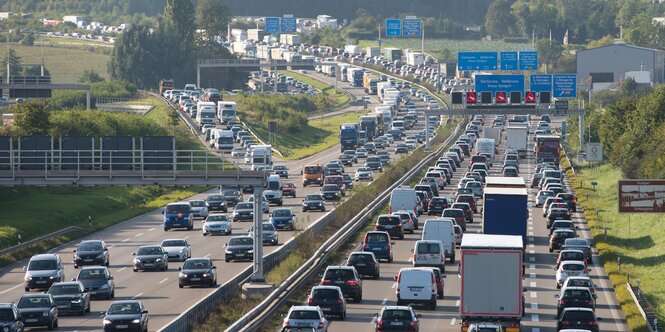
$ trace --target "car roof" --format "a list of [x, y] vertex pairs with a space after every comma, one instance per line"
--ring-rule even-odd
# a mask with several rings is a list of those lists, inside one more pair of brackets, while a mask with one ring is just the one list
[[562, 294], [565, 290], [578, 290], [582, 291], [586, 290], [586, 291], [590, 292], [589, 288], [588, 287], [572, 286], [566, 286], [561, 289]]
[[295, 310], [308, 311], [318, 311], [320, 307], [316, 306], [297, 306], [295, 305], [291, 307], [289, 311]]
[[383, 311], [388, 310], [407, 310], [411, 311], [413, 309], [409, 306], [384, 306], [382, 309]]
[[560, 253], [561, 254], [563, 253], [574, 252], [583, 254], [583, 251], [574, 249], [563, 249], [565, 250], [561, 250]]
[[329, 266], [325, 268], [327, 269], [325, 270], [334, 269], [339, 269], [350, 270], [354, 270], [356, 269], [352, 266]]
[[312, 290], [317, 289], [326, 289], [337, 290], [341, 291], [340, 287], [336, 286], [328, 285], [317, 285], [312, 287]]
[[30, 260], [49, 260], [56, 259], [58, 258], [58, 254], [38, 254], [33, 256], [32, 256]]

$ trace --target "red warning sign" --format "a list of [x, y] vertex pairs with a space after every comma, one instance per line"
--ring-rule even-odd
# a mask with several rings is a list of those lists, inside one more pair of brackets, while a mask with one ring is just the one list
[[470, 91], [469, 91], [466, 96], [466, 102], [469, 103], [477, 103], [477, 97], [476, 92]]
[[507, 99], [506, 97], [506, 93], [504, 92], [497, 92], [496, 95], [495, 99], [496, 103], [506, 103]]
[[536, 103], [536, 96], [535, 92], [531, 91], [527, 91], [525, 97], [525, 103]]

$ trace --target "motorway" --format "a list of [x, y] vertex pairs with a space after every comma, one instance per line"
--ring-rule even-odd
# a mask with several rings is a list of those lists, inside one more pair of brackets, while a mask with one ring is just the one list
[[[534, 201], [537, 190], [529, 187], [528, 245], [526, 249], [526, 277], [523, 283], [527, 290], [525, 294], [526, 305], [526, 314], [522, 321], [523, 331], [537, 332], [556, 331], [556, 300], [554, 296], [559, 293], [555, 285], [555, 277], [554, 264], [556, 256], [548, 251], [548, 234], [541, 208], [536, 208]], [[422, 229], [413, 234], [406, 235], [404, 240], [397, 240], [393, 248], [395, 257], [393, 263], [382, 263], [380, 280], [363, 280], [363, 302], [359, 304], [347, 303], [347, 318], [343, 321], [334, 320], [331, 324], [329, 331], [337, 332], [356, 331], [374, 331], [373, 314], [378, 313], [384, 305], [396, 305], [395, 284], [394, 278], [402, 267], [412, 267], [411, 254], [415, 242], [421, 238]], [[436, 311], [429, 311], [416, 307], [416, 311], [421, 314], [420, 325], [421, 331], [460, 331], [459, 313], [461, 280], [458, 275], [459, 268], [457, 263], [447, 265], [444, 292], [444, 299], [439, 299]], [[589, 275], [594, 281], [598, 295], [596, 313], [601, 318], [599, 331], [630, 331], [611, 284], [604, 270], [600, 264], [596, 249], [594, 248], [594, 262]], [[533, 136], [529, 137], [529, 157], [520, 161], [520, 174], [528, 184], [535, 167], [533, 152]], [[582, 212], [578, 209], [573, 218], [581, 237], [590, 239], [590, 234]], [[458, 182], [465, 172], [469, 159], [467, 158], [461, 168], [458, 169], [452, 182], [442, 193], [451, 198]], [[467, 224], [467, 232], [481, 232], [481, 213], [476, 213], [472, 224]], [[500, 157], [495, 160], [490, 173], [495, 176], [499, 175], [502, 162]], [[560, 127], [561, 117], [552, 122], [553, 127]], [[421, 225], [428, 217], [423, 215], [420, 219]], [[503, 142], [498, 156], [502, 156], [504, 144]], [[491, 123], [491, 119], [486, 119], [486, 123]]]
[[[154, 331], [168, 323], [212, 291], [207, 288], [178, 288], [178, 272], [176, 268], [181, 266], [181, 262], [170, 262], [168, 272], [131, 272], [132, 254], [140, 245], [159, 244], [163, 239], [174, 238], [185, 238], [192, 246], [192, 257], [210, 257], [218, 267], [218, 283], [222, 284], [249, 266], [252, 262], [224, 262], [224, 245], [230, 237], [203, 237], [201, 233], [201, 221], [197, 221], [193, 231], [175, 231], [164, 232], [161, 227], [162, 221], [161, 208], [131, 219], [80, 239], [103, 239], [110, 248], [110, 270], [114, 277], [116, 291], [114, 300], [131, 299], [140, 299], [150, 312], [150, 330]], [[332, 148], [303, 160], [283, 163], [290, 167], [291, 177], [284, 182], [295, 182], [298, 198], [285, 198], [284, 207], [291, 207], [297, 214], [296, 220], [297, 228], [303, 229], [323, 215], [319, 212], [302, 213], [300, 209], [301, 198], [307, 194], [318, 192], [319, 187], [301, 187], [299, 170], [302, 165], [314, 162], [325, 164], [328, 160], [335, 159], [340, 154], [338, 145]], [[101, 313], [107, 309], [111, 301], [92, 301], [91, 312], [83, 316], [60, 317], [60, 330], [77, 331], [101, 330], [102, 318]], [[0, 303], [17, 301], [23, 293], [23, 267], [28, 261], [22, 261], [5, 268], [0, 276]], [[73, 251], [79, 241], [77, 239], [51, 251], [60, 255], [65, 265], [65, 274], [67, 281], [78, 273], [73, 267], [72, 261]], [[251, 225], [250, 221], [233, 223], [233, 235], [245, 234]], [[423, 128], [425, 120], [421, 111], [418, 123], [414, 129], [407, 131], [407, 135], [411, 135]], [[296, 232], [279, 232], [279, 239], [282, 244], [294, 236]], [[279, 247], [264, 247], [265, 255]], [[208, 193], [202, 193], [191, 198], [204, 199]], [[355, 172], [356, 167], [346, 167], [347, 174]], [[418, 103], [420, 111], [424, 109], [424, 104]], [[395, 142], [386, 150], [393, 151]], [[268, 221], [268, 214], [263, 214], [263, 220]], [[327, 203], [328, 210], [333, 208], [332, 203]], [[395, 156], [391, 151], [391, 156], [394, 162]]]

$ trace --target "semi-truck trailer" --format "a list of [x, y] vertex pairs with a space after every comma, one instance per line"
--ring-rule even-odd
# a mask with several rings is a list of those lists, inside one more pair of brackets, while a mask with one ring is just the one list
[[340, 141], [341, 151], [348, 150], [355, 150], [358, 144], [359, 138], [359, 129], [358, 124], [354, 123], [340, 124]]
[[482, 230], [484, 234], [507, 235], [512, 235], [521, 236], [524, 243], [526, 243], [528, 211], [527, 203], [528, 197], [526, 187], [512, 187], [507, 188], [493, 187], [488, 187], [484, 189], [482, 223]]
[[519, 158], [525, 158], [527, 151], [527, 144], [528, 128], [525, 126], [511, 126], [507, 128], [507, 138], [506, 149], [513, 149], [518, 151]]
[[535, 151], [537, 163], [544, 162], [553, 162], [557, 165], [559, 163], [560, 145], [560, 136], [554, 135], [538, 135], [536, 138]]
[[350, 84], [355, 87], [359, 87], [363, 86], [363, 80], [364, 70], [360, 68], [351, 68], [347, 73], [347, 79]]
[[376, 136], [377, 126], [377, 116], [375, 115], [369, 115], [365, 116], [361, 116], [359, 119], [360, 123], [360, 129], [366, 132], [366, 135], [367, 141], [373, 141], [374, 137]]
[[503, 332], [520, 332], [521, 318], [524, 314], [523, 275], [523, 242], [520, 236], [479, 234], [467, 233], [463, 238], [460, 248], [461, 258], [461, 277], [460, 316], [462, 322], [461, 331], [466, 332], [471, 324], [488, 324], [501, 325]]
[[372, 74], [368, 72], [364, 72], [363, 79], [363, 86], [365, 93], [369, 94], [370, 95], [376, 95], [377, 93], [377, 87], [378, 79], [374, 78]]

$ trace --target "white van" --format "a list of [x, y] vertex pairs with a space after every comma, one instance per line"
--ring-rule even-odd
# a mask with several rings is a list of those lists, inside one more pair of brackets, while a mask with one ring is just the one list
[[396, 289], [397, 305], [422, 304], [428, 307], [432, 310], [436, 310], [438, 292], [435, 275], [431, 268], [401, 268], [397, 277], [397, 284]]
[[217, 150], [230, 152], [234, 148], [233, 137], [233, 132], [230, 130], [213, 129], [213, 135], [211, 135], [211, 139], [213, 139], [213, 145]]
[[433, 240], [440, 241], [443, 245], [445, 257], [450, 259], [451, 264], [455, 262], [454, 230], [453, 226], [455, 223], [453, 218], [440, 218], [436, 219], [426, 220], [423, 229], [422, 240]]
[[445, 272], [445, 257], [443, 245], [441, 241], [433, 240], [420, 240], [415, 243], [414, 249], [412, 249], [412, 258], [414, 267], [423, 266], [438, 267], [443, 272]]
[[270, 175], [267, 180], [267, 185], [266, 190], [263, 191], [264, 196], [267, 198], [268, 202], [278, 205], [278, 206], [282, 206], [283, 202], [282, 195], [282, 190], [281, 192], [282, 184], [279, 175]]
[[416, 192], [414, 189], [407, 186], [403, 186], [397, 188], [392, 191], [390, 201], [388, 214], [394, 211], [403, 210], [413, 211], [417, 214], [417, 197]]

